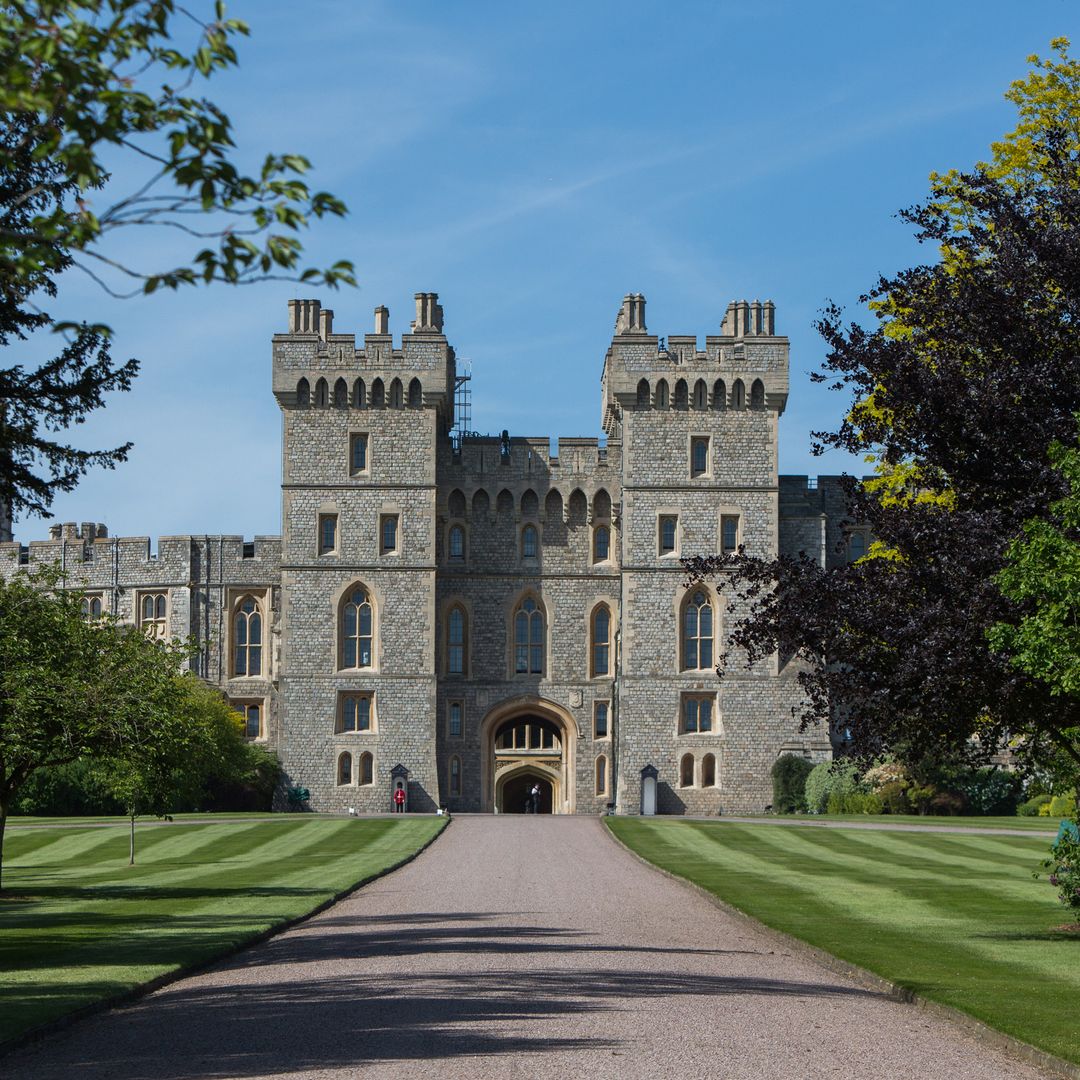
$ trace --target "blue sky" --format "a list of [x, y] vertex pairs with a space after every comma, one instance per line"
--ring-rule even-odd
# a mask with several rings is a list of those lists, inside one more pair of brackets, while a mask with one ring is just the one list
[[[779, 330], [792, 338], [791, 397], [781, 424], [781, 472], [813, 474], [863, 470], [840, 455], [811, 457], [809, 431], [836, 425], [846, 401], [809, 381], [824, 352], [812, 323], [822, 304], [834, 299], [859, 317], [858, 298], [878, 277], [925, 257], [894, 213], [925, 196], [929, 171], [970, 166], [1016, 122], [1003, 92], [1055, 35], [1080, 36], [1076, 6], [1068, 0], [930, 3], [571, 3], [519, 4], [237, 0], [228, 12], [251, 23], [252, 37], [240, 44], [240, 69], [215, 78], [206, 90], [233, 118], [242, 155], [253, 161], [265, 150], [303, 152], [314, 161], [313, 183], [346, 199], [349, 218], [316, 224], [303, 238], [313, 263], [352, 258], [361, 287], [320, 295], [340, 331], [370, 331], [374, 306], [388, 304], [395, 338], [408, 329], [415, 291], [439, 292], [450, 340], [473, 365], [473, 428], [522, 435], [598, 435], [600, 368], [621, 298], [629, 290], [646, 294], [651, 332], [715, 334], [729, 299], [772, 298]], [[103, 520], [118, 535], [198, 533], [274, 534], [280, 531], [280, 415], [270, 392], [270, 335], [285, 328], [287, 299], [312, 292], [286, 283], [194, 290], [117, 303], [71, 275], [53, 313], [107, 321], [115, 328], [114, 355], [144, 362], [134, 388], [73, 433], [82, 446], [136, 442], [128, 464], [95, 474], [53, 504], [55, 520]], [[128, 237], [115, 250], [148, 267], [160, 250], [150, 238]], [[46, 536], [45, 521], [16, 521], [15, 536], [24, 542]]]

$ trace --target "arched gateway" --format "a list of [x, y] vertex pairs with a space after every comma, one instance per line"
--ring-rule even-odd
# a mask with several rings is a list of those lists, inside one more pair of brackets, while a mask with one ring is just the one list
[[502, 703], [491, 710], [481, 724], [481, 734], [484, 757], [482, 779], [482, 803], [486, 811], [500, 813], [525, 813], [530, 790], [534, 785], [540, 788], [539, 812], [562, 814], [575, 812], [575, 768], [578, 731], [573, 717], [558, 705], [538, 698], [520, 698]]

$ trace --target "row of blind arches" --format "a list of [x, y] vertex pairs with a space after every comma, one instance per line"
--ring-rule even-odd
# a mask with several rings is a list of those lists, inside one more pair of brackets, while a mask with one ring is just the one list
[[350, 387], [344, 378], [339, 377], [331, 388], [327, 380], [321, 377], [317, 380], [313, 391], [309, 380], [305, 377], [298, 381], [296, 395], [297, 405], [303, 407], [313, 406], [324, 408], [332, 406], [339, 408], [402, 408], [406, 406], [417, 409], [423, 405], [423, 392], [420, 380], [414, 377], [408, 384], [407, 393], [400, 378], [394, 377], [387, 388], [381, 377], [373, 380], [369, 391], [363, 378], [357, 378]]
[[[637, 405], [642, 407], [667, 408], [672, 405], [676, 408], [694, 408], [700, 410], [711, 408], [717, 410], [731, 409], [740, 410], [747, 408], [747, 397], [745, 385], [742, 379], [734, 380], [729, 394], [725, 381], [719, 378], [714, 382], [711, 395], [705, 379], [698, 379], [693, 388], [692, 397], [687, 381], [680, 378], [671, 393], [667, 380], [662, 378], [652, 387], [647, 379], [642, 378], [637, 385]], [[761, 379], [755, 379], [751, 385], [749, 397], [750, 408], [760, 409], [765, 407], [765, 388]]]
[[[539, 516], [539, 497], [535, 491], [527, 489], [517, 501], [509, 490], [504, 488], [498, 494], [495, 501], [495, 509], [500, 514], [508, 514], [519, 508], [522, 518], [535, 518]], [[572, 492], [567, 503], [568, 519], [571, 524], [584, 524], [588, 519], [589, 502], [584, 492], [578, 488]], [[605, 489], [601, 488], [594, 493], [592, 500], [592, 516], [594, 520], [610, 520], [612, 509], [611, 498]], [[468, 503], [461, 489], [454, 489], [449, 495], [447, 509], [451, 518], [466, 518]], [[545, 513], [549, 519], [563, 514], [563, 494], [555, 487], [548, 491], [544, 501]], [[471, 510], [474, 515], [491, 513], [491, 497], [485, 489], [477, 489], [471, 498]]]

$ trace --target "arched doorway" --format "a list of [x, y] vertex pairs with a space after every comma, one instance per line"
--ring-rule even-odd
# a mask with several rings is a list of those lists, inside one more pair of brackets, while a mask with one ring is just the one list
[[509, 814], [530, 812], [531, 791], [534, 786], [539, 788], [539, 805], [536, 813], [552, 814], [555, 803], [555, 792], [557, 781], [536, 771], [525, 769], [504, 778], [500, 777], [497, 803], [501, 813]]
[[487, 810], [499, 813], [525, 813], [528, 794], [534, 783], [540, 787], [540, 813], [574, 813], [574, 765], [577, 735], [577, 726], [572, 716], [558, 706], [544, 700], [523, 698], [504, 703], [491, 710], [481, 725], [484, 753], [484, 769], [482, 777], [483, 804]]

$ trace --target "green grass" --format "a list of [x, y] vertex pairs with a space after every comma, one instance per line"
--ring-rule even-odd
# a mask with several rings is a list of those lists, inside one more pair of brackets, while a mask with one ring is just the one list
[[761, 820], [820, 822], [869, 823], [889, 825], [911, 825], [930, 828], [1003, 828], [1056, 834], [1060, 818], [1004, 816], [966, 816], [948, 817], [905, 815], [829, 815], [785, 814], [781, 815], [763, 815]]
[[1048, 846], [1044, 838], [874, 830], [821, 829], [609, 817], [606, 823], [620, 840], [654, 864], [692, 881], [755, 918], [931, 999], [967, 1012], [991, 1026], [1070, 1061], [1080, 1064], [1080, 936], [1054, 930], [1071, 919], [1046, 881], [1032, 878]]
[[127, 828], [11, 828], [5, 841], [3, 891], [0, 895], [0, 1043], [59, 1016], [128, 991], [163, 974], [209, 961], [285, 921], [307, 913], [336, 894], [395, 865], [433, 838], [446, 823], [442, 818], [320, 819], [302, 816], [217, 825], [205, 817], [199, 822], [144, 829], [138, 834], [137, 865], [129, 868]]

